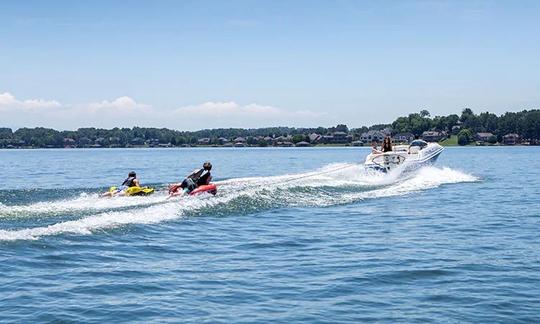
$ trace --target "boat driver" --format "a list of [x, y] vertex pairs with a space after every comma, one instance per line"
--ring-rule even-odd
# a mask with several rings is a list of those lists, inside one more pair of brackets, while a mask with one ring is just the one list
[[372, 143], [372, 148], [371, 146], [372, 152], [371, 150], [372, 154], [382, 154], [383, 152], [378, 149], [378, 142], [375, 140], [373, 140]]

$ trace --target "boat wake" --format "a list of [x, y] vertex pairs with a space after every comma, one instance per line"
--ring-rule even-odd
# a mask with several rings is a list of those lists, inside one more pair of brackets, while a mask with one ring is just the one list
[[[83, 194], [75, 198], [55, 201], [44, 201], [32, 204], [8, 206], [0, 204], [0, 220], [15, 219], [35, 220], [33, 227], [0, 230], [0, 241], [23, 240], [34, 240], [44, 236], [63, 234], [74, 234], [85, 235], [100, 231], [132, 224], [150, 224], [173, 220], [188, 216], [246, 214], [274, 208], [291, 207], [321, 207], [358, 202], [369, 199], [405, 195], [438, 187], [445, 184], [477, 181], [477, 177], [448, 168], [425, 167], [414, 173], [405, 175], [395, 172], [384, 174], [367, 170], [356, 164], [332, 164], [312, 172], [269, 177], [236, 178], [218, 182], [219, 191], [217, 196], [204, 195], [195, 197], [184, 197], [168, 200], [165, 192], [146, 197], [119, 197], [111, 199], [97, 199], [97, 193]], [[75, 219], [57, 221], [51, 224], [51, 219], [64, 214], [77, 215]], [[48, 220], [45, 225], [43, 219]]]

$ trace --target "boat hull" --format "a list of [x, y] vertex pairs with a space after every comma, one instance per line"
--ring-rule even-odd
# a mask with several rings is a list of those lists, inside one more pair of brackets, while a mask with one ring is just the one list
[[368, 169], [386, 173], [399, 168], [403, 172], [408, 172], [413, 171], [425, 166], [434, 164], [444, 149], [443, 147], [435, 143], [431, 143], [425, 148], [424, 148], [419, 152], [415, 154], [411, 154], [407, 152], [390, 152], [379, 154], [370, 154], [366, 160], [364, 166]]

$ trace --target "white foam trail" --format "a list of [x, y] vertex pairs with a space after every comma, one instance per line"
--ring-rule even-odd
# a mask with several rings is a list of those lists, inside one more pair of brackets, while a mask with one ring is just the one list
[[234, 197], [209, 197], [204, 195], [197, 197], [185, 197], [175, 200], [170, 200], [163, 204], [158, 205], [132, 211], [106, 212], [76, 220], [62, 222], [47, 226], [23, 229], [14, 231], [6, 230], [0, 230], [0, 241], [27, 240], [35, 240], [43, 236], [49, 236], [67, 233], [85, 235], [91, 234], [95, 231], [118, 227], [130, 224], [151, 224], [179, 218], [188, 210], [199, 210], [205, 207], [210, 207], [220, 203], [226, 203]]
[[[171, 200], [158, 205], [149, 206], [127, 211], [105, 212], [75, 220], [62, 222], [47, 226], [16, 230], [0, 230], [0, 240], [32, 240], [43, 236], [56, 235], [64, 233], [89, 234], [95, 231], [123, 226], [129, 224], [142, 224], [157, 223], [182, 217], [186, 211], [199, 211], [208, 207], [217, 208], [221, 205], [225, 205], [236, 199], [259, 199], [273, 205], [284, 204], [290, 206], [325, 206], [348, 203], [368, 199], [404, 195], [440, 186], [446, 184], [478, 181], [476, 177], [459, 171], [446, 168], [425, 167], [404, 180], [400, 179], [396, 182], [394, 175], [374, 174], [366, 171], [355, 165], [349, 167], [334, 165], [315, 172], [283, 176], [236, 179], [220, 182], [220, 193], [215, 197], [184, 197], [177, 200]], [[317, 188], [326, 187], [350, 186], [352, 184], [361, 191], [333, 194], [318, 190]], [[318, 191], [313, 195], [302, 192], [291, 191], [294, 187], [313, 188]], [[125, 197], [125, 201], [131, 203], [131, 198]], [[115, 199], [108, 199], [109, 204]], [[375, 184], [379, 187], [369, 188]]]
[[67, 199], [55, 201], [47, 201], [24, 205], [9, 206], [0, 204], [0, 218], [11, 216], [31, 216], [37, 214], [55, 214], [88, 210], [97, 211], [101, 210], [125, 208], [126, 207], [135, 207], [146, 206], [156, 204], [163, 202], [166, 196], [157, 194], [149, 196], [103, 198], [99, 199], [97, 194], [83, 194], [78, 197], [73, 199]]

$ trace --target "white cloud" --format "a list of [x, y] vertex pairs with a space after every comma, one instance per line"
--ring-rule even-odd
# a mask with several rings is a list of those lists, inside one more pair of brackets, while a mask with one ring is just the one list
[[15, 98], [12, 94], [7, 92], [3, 93], [0, 93], [0, 111], [17, 110], [42, 109], [53, 108], [57, 108], [62, 107], [60, 103], [56, 101], [50, 101], [42, 99], [31, 99], [22, 101]]
[[327, 125], [326, 115], [306, 110], [300, 111], [291, 111], [276, 107], [254, 103], [243, 105], [233, 101], [221, 102], [207, 102], [196, 105], [190, 105], [171, 110], [157, 109], [149, 105], [137, 102], [132, 97], [124, 96], [111, 100], [104, 100], [97, 102], [70, 104], [62, 104], [57, 101], [40, 99], [20, 100], [8, 92], [0, 94], [1, 125], [15, 128], [40, 126], [61, 129], [75, 129], [81, 127], [100, 127], [104, 128], [140, 126], [163, 127], [185, 130], [194, 130], [206, 128], [231, 127], [298, 126], [312, 126]]
[[307, 110], [297, 111], [290, 111], [275, 107], [266, 105], [262, 105], [254, 103], [242, 105], [232, 101], [227, 102], [207, 102], [197, 105], [192, 105], [179, 108], [174, 110], [171, 117], [180, 119], [186, 118], [202, 125], [198, 128], [221, 127], [259, 127], [284, 125], [288, 126], [295, 125], [302, 125], [307, 126], [313, 123], [321, 122], [326, 114], [312, 112]]
[[89, 112], [118, 111], [116, 112], [134, 112], [138, 110], [145, 110], [151, 107], [150, 106], [143, 104], [138, 103], [133, 99], [127, 96], [123, 96], [111, 101], [106, 100], [99, 102], [79, 105], [79, 109], [85, 110], [85, 108]]

